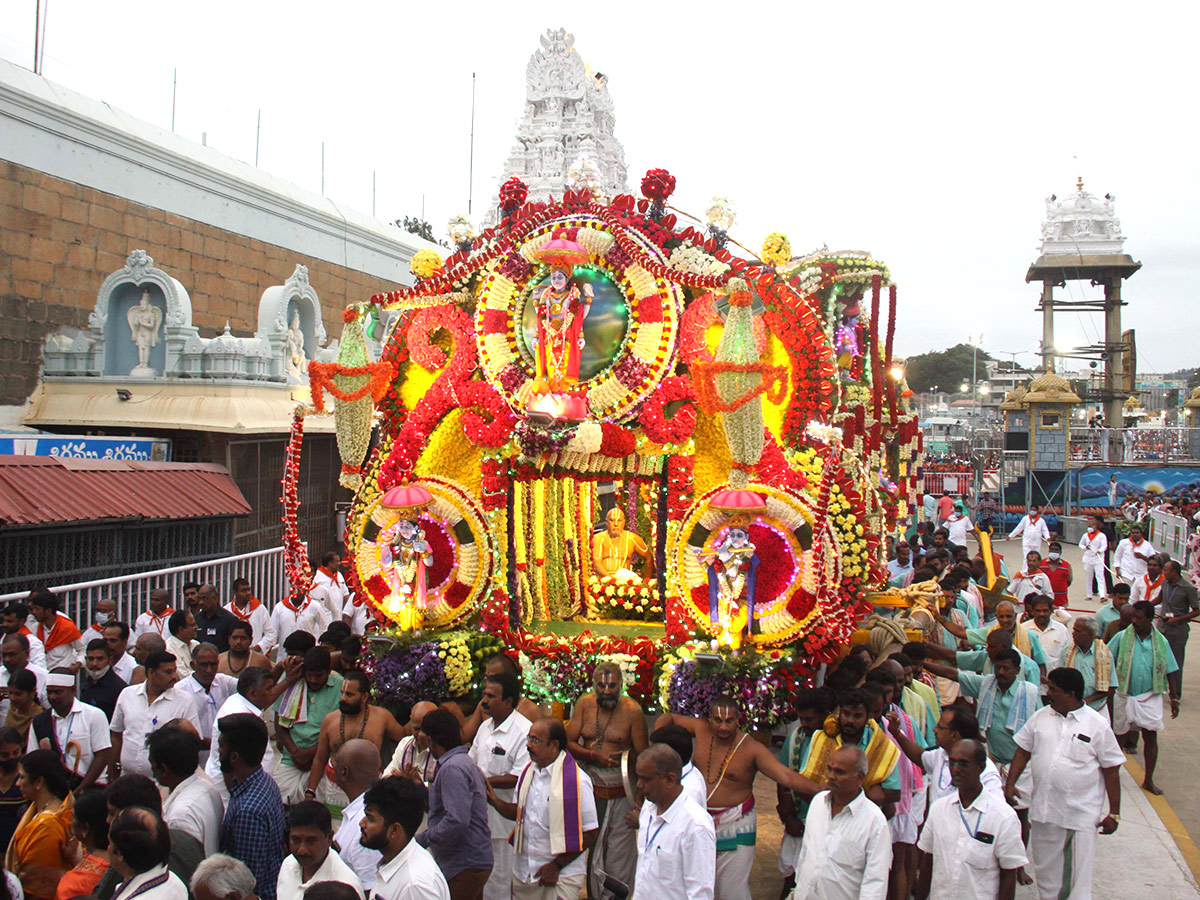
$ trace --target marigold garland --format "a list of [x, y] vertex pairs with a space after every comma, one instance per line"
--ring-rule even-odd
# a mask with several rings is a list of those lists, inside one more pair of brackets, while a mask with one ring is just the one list
[[[766, 362], [742, 363], [707, 360], [695, 360], [691, 365], [698, 404], [703, 411], [709, 414], [736, 411], [760, 394], [769, 402], [777, 404], [782, 401], [787, 385], [787, 369]], [[762, 375], [761, 382], [730, 402], [723, 401], [716, 388], [716, 376], [723, 373], [735, 373], [742, 374], [757, 373]]]
[[[370, 394], [376, 403], [382, 399], [388, 388], [394, 373], [390, 362], [381, 360], [361, 366], [349, 367], [334, 363], [310, 362], [308, 368], [314, 409], [319, 414], [326, 411], [324, 395], [325, 391], [342, 402], [354, 402]], [[334, 382], [334, 376], [356, 377], [365, 375], [370, 377], [369, 381], [355, 392], [343, 392]]]

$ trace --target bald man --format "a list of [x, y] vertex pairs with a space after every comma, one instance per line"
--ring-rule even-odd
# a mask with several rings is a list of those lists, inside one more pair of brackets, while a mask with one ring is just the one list
[[382, 856], [380, 851], [367, 848], [360, 843], [360, 823], [364, 814], [363, 794], [378, 778], [381, 762], [379, 750], [372, 742], [363, 739], [353, 738], [344, 743], [335, 754], [333, 781], [351, 800], [343, 811], [341, 824], [334, 836], [334, 844], [341, 858], [358, 876], [366, 892], [373, 891]]
[[135, 642], [132, 654], [138, 664], [134, 669], [130, 678], [129, 685], [141, 684], [146, 678], [144, 663], [147, 657], [152, 653], [165, 652], [166, 648], [165, 640], [156, 633], [151, 632], [139, 636]]
[[436, 704], [426, 701], [420, 701], [412, 707], [408, 724], [411, 734], [401, 739], [387, 768], [382, 777], [401, 775], [412, 780], [419, 780], [427, 786], [432, 783], [437, 767], [437, 760], [431, 755], [428, 737], [422, 732], [421, 725], [426, 714], [438, 708]]

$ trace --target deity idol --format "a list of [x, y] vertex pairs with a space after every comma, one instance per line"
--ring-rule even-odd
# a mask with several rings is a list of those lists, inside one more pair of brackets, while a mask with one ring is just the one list
[[614, 575], [625, 581], [640, 580], [631, 568], [634, 556], [640, 556], [644, 562], [646, 579], [654, 575], [654, 561], [645, 543], [638, 535], [625, 531], [625, 516], [620, 508], [612, 508], [606, 516], [606, 530], [596, 535], [592, 542], [592, 567], [598, 576]]
[[136, 376], [152, 376], [158, 373], [148, 365], [152, 347], [157, 346], [163, 317], [160, 309], [152, 305], [149, 288], [143, 288], [138, 304], [127, 310], [127, 322], [137, 351], [138, 363], [129, 374]]
[[384, 536], [386, 540], [383, 549], [381, 562], [388, 571], [392, 589], [392, 603], [398, 607], [399, 617], [398, 622], [403, 630], [414, 630], [420, 627], [426, 603], [426, 571], [434, 560], [423, 530], [414, 518], [402, 518], [389, 530], [392, 534]]
[[580, 363], [584, 342], [582, 329], [593, 299], [591, 284], [580, 284], [573, 281], [574, 266], [588, 262], [588, 252], [575, 241], [557, 236], [537, 250], [536, 257], [551, 266], [550, 285], [536, 291], [534, 297], [537, 307], [537, 345], [535, 349], [535, 376], [529, 391], [529, 406], [531, 410], [545, 412], [559, 419], [584, 419], [587, 413], [586, 398], [573, 390], [579, 381]]
[[740, 645], [743, 632], [748, 629], [750, 634], [758, 634], [760, 629], [754, 614], [756, 571], [760, 561], [749, 538], [750, 517], [738, 512], [725, 521], [726, 532], [716, 545], [714, 554], [706, 555], [698, 549], [697, 555], [708, 570], [710, 621], [728, 633], [731, 644], [735, 649]]

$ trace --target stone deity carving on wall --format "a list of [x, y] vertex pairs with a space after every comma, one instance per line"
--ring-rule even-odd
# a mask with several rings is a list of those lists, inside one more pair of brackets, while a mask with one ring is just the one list
[[137, 349], [138, 361], [129, 374], [135, 377], [156, 377], [159, 373], [149, 365], [151, 350], [158, 344], [163, 315], [160, 309], [152, 305], [149, 288], [143, 288], [139, 303], [128, 310], [127, 319], [131, 334], [131, 338]]
[[307, 359], [304, 344], [304, 335], [301, 328], [299, 311], [293, 311], [287, 334], [286, 363], [286, 372], [290, 383], [304, 383], [307, 379]]

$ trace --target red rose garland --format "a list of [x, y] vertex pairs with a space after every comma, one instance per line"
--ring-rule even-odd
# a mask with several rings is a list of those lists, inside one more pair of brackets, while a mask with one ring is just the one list
[[294, 414], [289, 440], [285, 452], [285, 469], [282, 482], [283, 534], [285, 573], [293, 593], [306, 594], [311, 590], [312, 585], [308, 569], [308, 553], [298, 531], [298, 512], [300, 504], [298, 488], [304, 417], [302, 412], [298, 411]]
[[[512, 435], [516, 420], [508, 405], [496, 390], [484, 381], [470, 381], [455, 385], [453, 393], [460, 406], [466, 408], [461, 420], [464, 434], [477, 446], [493, 448], [503, 446]], [[474, 409], [479, 406], [491, 418], [486, 418]]]
[[641, 182], [641, 189], [644, 196], [652, 201], [662, 203], [674, 192], [676, 185], [676, 178], [665, 169], [659, 168], [653, 168], [647, 171]]
[[[456, 304], [447, 304], [422, 309], [416, 312], [407, 330], [406, 339], [411, 359], [426, 370], [435, 371], [446, 365], [446, 369], [441, 377], [457, 382], [466, 379], [477, 365], [474, 324], [470, 316]], [[450, 354], [429, 340], [443, 329], [452, 337], [452, 348]]]
[[636, 452], [636, 439], [633, 432], [619, 425], [606, 422], [601, 422], [602, 439], [599, 451], [600, 455], [617, 458], [623, 458]]
[[510, 215], [525, 203], [528, 196], [528, 188], [518, 177], [512, 176], [503, 183], [499, 190], [500, 207], [506, 216]]
[[[671, 376], [664, 379], [643, 405], [640, 415], [640, 421], [648, 438], [658, 444], [678, 444], [690, 438], [696, 425], [695, 390], [691, 380], [681, 376]], [[666, 416], [665, 408], [668, 404], [681, 401], [689, 401], [679, 408], [669, 420]]]

